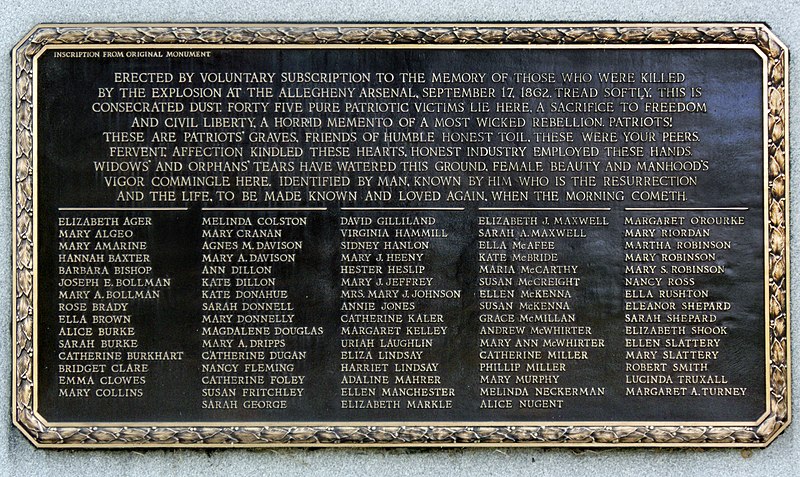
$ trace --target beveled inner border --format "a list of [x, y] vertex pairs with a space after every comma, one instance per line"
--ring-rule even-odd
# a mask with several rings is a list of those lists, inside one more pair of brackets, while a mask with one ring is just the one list
[[[787, 48], [762, 24], [710, 24], [500, 25], [229, 25], [90, 25], [39, 25], [13, 49], [12, 114], [14, 225], [14, 295], [12, 420], [17, 427], [38, 447], [149, 447], [360, 446], [626, 446], [745, 446], [765, 447], [791, 422], [788, 309], [788, 199]], [[239, 425], [138, 423], [134, 424], [48, 424], [35, 410], [36, 375], [35, 264], [35, 148], [34, 119], [36, 58], [46, 47], [160, 47], [311, 47], [324, 45], [332, 47], [412, 47], [416, 45], [483, 47], [615, 47], [752, 47], [766, 60], [766, 182], [765, 207], [767, 294], [767, 413], [755, 423], [640, 423], [516, 425], [501, 423], [480, 427], [449, 423], [380, 425], [350, 423], [325, 425], [244, 423]]]

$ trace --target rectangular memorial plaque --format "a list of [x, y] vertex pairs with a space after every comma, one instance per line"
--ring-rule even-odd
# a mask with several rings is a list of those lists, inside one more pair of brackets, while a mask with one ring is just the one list
[[334, 445], [619, 445], [766, 446], [789, 422], [786, 49], [763, 25], [617, 25], [545, 25], [39, 26], [14, 50], [14, 215], [15, 317], [14, 422], [36, 445], [44, 447]]

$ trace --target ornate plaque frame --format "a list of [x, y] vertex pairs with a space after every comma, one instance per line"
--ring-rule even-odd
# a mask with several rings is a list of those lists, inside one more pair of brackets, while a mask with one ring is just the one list
[[[13, 422], [35, 446], [53, 448], [105, 448], [141, 446], [180, 447], [337, 446], [473, 446], [648, 446], [765, 447], [790, 423], [790, 405], [788, 185], [788, 49], [762, 24], [615, 24], [593, 25], [542, 24], [470, 25], [212, 25], [91, 25], [39, 25], [13, 49], [13, 130], [13, 294]], [[251, 45], [429, 45], [590, 45], [612, 48], [616, 45], [638, 45], [647, 46], [712, 44], [720, 47], [750, 45], [761, 52], [766, 62], [768, 133], [767, 162], [768, 280], [768, 374], [769, 410], [754, 426], [713, 425], [676, 426], [635, 423], [600, 425], [563, 425], [464, 427], [445, 425], [350, 426], [265, 425], [254, 427], [186, 427], [178, 425], [51, 427], [34, 408], [36, 344], [35, 271], [34, 264], [35, 136], [34, 132], [35, 58], [47, 45], [106, 45], [110, 44]]]

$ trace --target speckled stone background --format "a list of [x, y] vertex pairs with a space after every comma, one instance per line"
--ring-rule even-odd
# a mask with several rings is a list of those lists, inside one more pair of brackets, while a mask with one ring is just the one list
[[[766, 450], [660, 450], [656, 449], [585, 451], [562, 449], [332, 449], [310, 450], [294, 449], [232, 450], [69, 451], [37, 450], [10, 424], [11, 363], [11, 282], [10, 245], [6, 249], [0, 256], [0, 280], [4, 292], [0, 296], [0, 357], [0, 408], [6, 417], [0, 427], [0, 476], [132, 476], [301, 475], [350, 476], [367, 475], [462, 476], [529, 475], [543, 473], [549, 476], [621, 475], [749, 475], [800, 476], [800, 424], [794, 424]], [[0, 243], [11, 244], [10, 153], [11, 114], [10, 109], [11, 68], [9, 51], [36, 23], [113, 22], [537, 22], [645, 21], [650, 22], [766, 22], [791, 51], [790, 91], [794, 89], [793, 81], [800, 77], [797, 61], [791, 61], [800, 43], [800, 3], [796, 0], [657, 2], [650, 0], [612, 1], [607, 0], [447, 1], [364, 0], [358, 1], [308, 0], [257, 1], [251, 0], [175, 0], [156, 2], [65, 0], [30, 1], [4, 0], [0, 6], [0, 51], [0, 70], [4, 72], [0, 90], [0, 112], [4, 125], [0, 130], [0, 171], [5, 178], [0, 189]], [[800, 175], [791, 167], [791, 217], [800, 217]], [[791, 129], [790, 144], [798, 144], [798, 95], [790, 92]], [[798, 294], [796, 284], [792, 299], [793, 334], [798, 336]], [[799, 257], [798, 234], [794, 219], [791, 224], [792, 257]], [[799, 363], [796, 345], [792, 361]], [[798, 411], [796, 398], [792, 414]]]

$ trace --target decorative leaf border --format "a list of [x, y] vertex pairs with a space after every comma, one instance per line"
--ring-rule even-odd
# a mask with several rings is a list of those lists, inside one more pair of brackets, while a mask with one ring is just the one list
[[[788, 51], [765, 25], [700, 24], [640, 25], [615, 24], [602, 26], [548, 25], [416, 25], [394, 26], [362, 25], [296, 25], [268, 26], [240, 24], [222, 25], [119, 25], [39, 25], [13, 50], [14, 223], [15, 233], [13, 246], [14, 280], [13, 422], [38, 447], [233, 446], [291, 445], [308, 446], [333, 445], [456, 445], [691, 446], [766, 446], [790, 423], [790, 405], [788, 290], [788, 200], [787, 89]], [[317, 427], [270, 426], [246, 427], [48, 427], [33, 411], [34, 382], [33, 377], [33, 289], [34, 283], [32, 227], [33, 217], [33, 58], [45, 45], [128, 44], [288, 44], [303, 45], [370, 44], [409, 45], [413, 44], [536, 45], [680, 45], [709, 44], [754, 44], [768, 58], [769, 288], [769, 340], [771, 413], [756, 427], [701, 426], [695, 427], [638, 425], [628, 426], [568, 427], [564, 426], [502, 427], [403, 426]]]

